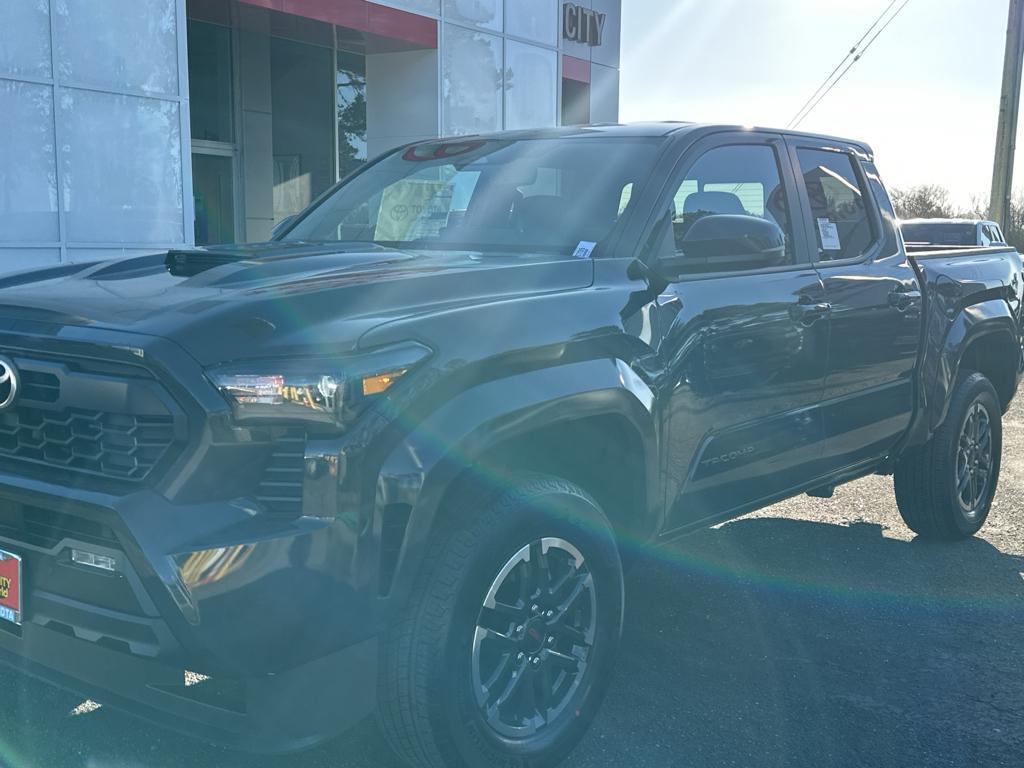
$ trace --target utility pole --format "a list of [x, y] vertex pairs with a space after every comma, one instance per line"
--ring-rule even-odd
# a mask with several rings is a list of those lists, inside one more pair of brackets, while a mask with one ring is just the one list
[[1018, 118], [1021, 98], [1022, 72], [1024, 68], [1024, 0], [1010, 0], [1005, 57], [990, 206], [990, 217], [1006, 229], [1010, 222], [1012, 188]]

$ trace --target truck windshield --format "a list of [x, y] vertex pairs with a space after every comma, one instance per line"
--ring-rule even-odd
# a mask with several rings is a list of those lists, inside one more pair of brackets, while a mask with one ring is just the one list
[[372, 243], [393, 247], [586, 254], [607, 237], [628, 208], [640, 181], [648, 177], [660, 142], [648, 139], [556, 138], [523, 140], [493, 140], [471, 139], [422, 144], [394, 153], [346, 182], [313, 208], [279, 239], [286, 241], [335, 241]]
[[905, 241], [909, 243], [921, 243], [931, 245], [967, 246], [977, 245], [976, 225], [969, 223], [937, 222], [902, 223], [901, 228]]

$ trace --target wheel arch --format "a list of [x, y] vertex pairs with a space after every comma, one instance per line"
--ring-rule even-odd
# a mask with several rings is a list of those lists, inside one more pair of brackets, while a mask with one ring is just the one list
[[1021, 368], [1021, 343], [1017, 324], [1006, 302], [998, 300], [990, 300], [963, 308], [952, 322], [939, 353], [935, 381], [932, 387], [929, 427], [932, 432], [945, 420], [958, 377], [964, 371], [977, 371], [989, 378], [998, 393], [1002, 407], [1005, 411], [1016, 392]]
[[470, 477], [495, 484], [511, 472], [538, 472], [557, 475], [582, 487], [602, 505], [620, 536], [633, 540], [651, 538], [661, 527], [657, 476], [657, 443], [652, 392], [623, 361], [604, 359], [574, 363], [525, 373], [479, 385], [453, 398], [410, 433], [384, 462], [378, 481], [377, 516], [398, 503], [408, 511], [400, 544], [394, 544], [394, 566], [382, 595], [399, 605], [419, 572], [428, 537], [447, 504]]

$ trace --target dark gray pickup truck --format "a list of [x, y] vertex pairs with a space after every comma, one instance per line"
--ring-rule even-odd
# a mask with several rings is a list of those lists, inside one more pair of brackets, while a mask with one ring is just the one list
[[395, 150], [339, 184], [268, 243], [170, 252], [118, 262], [67, 265], [0, 278], [0, 660], [27, 674], [188, 733], [257, 751], [297, 750], [317, 743], [376, 710], [390, 743], [412, 766], [550, 766], [572, 750], [597, 712], [615, 661], [625, 612], [621, 557], [800, 493], [827, 497], [837, 485], [872, 473], [895, 474], [895, 495], [908, 526], [925, 537], [950, 540], [972, 536], [986, 521], [1000, 472], [1002, 416], [1016, 392], [1021, 371], [1022, 258], [1008, 247], [907, 253], [868, 146], [839, 138], [720, 126], [653, 124], [526, 132], [425, 142]]

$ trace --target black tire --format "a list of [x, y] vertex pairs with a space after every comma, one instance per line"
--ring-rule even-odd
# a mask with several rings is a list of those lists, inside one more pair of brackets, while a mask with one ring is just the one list
[[[555, 477], [531, 475], [517, 478], [500, 490], [465, 492], [445, 515], [430, 539], [423, 566], [402, 620], [387, 634], [382, 645], [378, 711], [381, 728], [395, 751], [415, 768], [537, 768], [559, 764], [579, 742], [597, 712], [608, 683], [621, 636], [624, 604], [622, 569], [611, 526], [596, 502], [581, 488]], [[578, 581], [585, 599], [574, 601], [588, 618], [589, 651], [569, 637], [554, 638], [555, 622], [545, 629], [552, 613], [541, 610], [517, 636], [532, 643], [528, 635], [539, 635], [544, 648], [530, 651], [516, 696], [531, 694], [549, 681], [547, 664], [578, 656], [587, 658], [576, 683], [567, 687], [566, 704], [533, 734], [519, 738], [498, 732], [477, 700], [481, 676], [476, 666], [487, 652], [503, 658], [511, 682], [520, 666], [521, 647], [505, 652], [505, 635], [496, 652], [478, 640], [484, 620], [510, 621], [509, 638], [520, 620], [483, 607], [502, 580], [527, 579], [532, 564], [547, 563], [546, 583], [552, 584], [556, 561], [569, 551], [553, 548], [555, 540], [572, 546], [583, 561], [566, 556], [565, 582], [587, 572], [593, 579]], [[515, 558], [540, 540], [546, 541], [546, 554], [508, 568]], [[575, 681], [577, 677], [553, 669], [550, 677]], [[527, 590], [510, 581], [519, 604]], [[535, 613], [538, 607], [532, 597], [522, 608]], [[500, 707], [490, 716], [502, 720]], [[572, 620], [574, 632], [581, 619]]]
[[[954, 392], [946, 419], [927, 444], [909, 452], [900, 459], [895, 470], [895, 494], [900, 513], [909, 528], [924, 538], [949, 541], [969, 538], [977, 533], [986, 522], [998, 484], [1001, 456], [1001, 420], [1002, 410], [998, 396], [990, 381], [979, 372], [961, 375]], [[971, 429], [968, 419], [983, 412], [988, 425], [988, 465], [985, 469], [984, 448], [975, 450], [970, 447], [974, 441], [967, 439], [966, 453], [960, 453], [965, 429]], [[962, 489], [959, 483], [964, 465], [975, 465], [978, 476], [976, 490]], [[983, 468], [985, 476], [984, 480], [979, 479]]]

